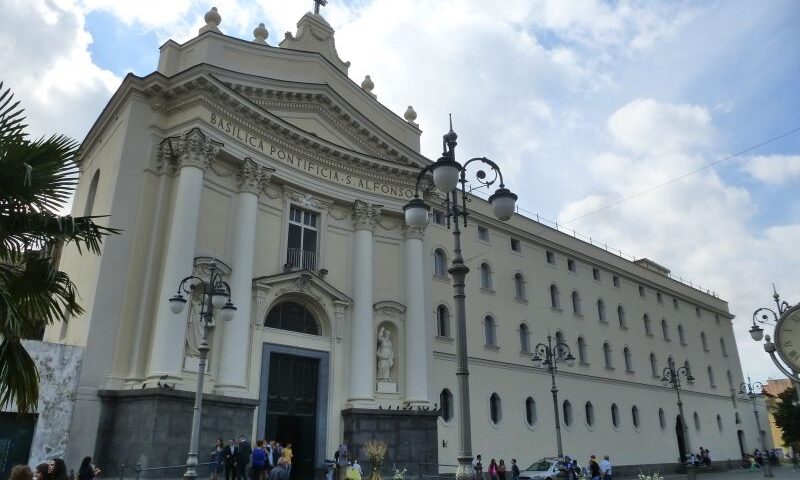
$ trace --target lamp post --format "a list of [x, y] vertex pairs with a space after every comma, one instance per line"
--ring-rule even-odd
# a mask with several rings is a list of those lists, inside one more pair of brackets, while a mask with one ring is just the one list
[[468, 213], [465, 205], [469, 202], [465, 167], [477, 161], [488, 166], [494, 174], [490, 180], [482, 169], [476, 175], [479, 187], [489, 187], [499, 180], [499, 187], [489, 198], [495, 216], [502, 221], [510, 219], [514, 212], [517, 196], [505, 188], [502, 175], [496, 163], [484, 157], [472, 158], [462, 165], [455, 160], [455, 148], [457, 144], [457, 134], [453, 131], [451, 118], [449, 132], [443, 136], [443, 154], [434, 164], [426, 166], [418, 173], [415, 190], [415, 196], [404, 208], [406, 224], [410, 227], [421, 227], [427, 224], [430, 205], [418, 197], [421, 180], [428, 174], [432, 174], [434, 186], [446, 196], [447, 229], [452, 227], [454, 242], [454, 255], [451, 266], [448, 271], [453, 279], [454, 296], [457, 330], [457, 366], [456, 373], [458, 381], [460, 416], [458, 464], [455, 477], [460, 480], [473, 479], [475, 475], [472, 465], [470, 410], [466, 322], [465, 291], [465, 279], [469, 269], [465, 264], [462, 254], [460, 220], [466, 228]]
[[548, 334], [546, 343], [538, 343], [534, 348], [534, 354], [532, 361], [536, 367], [541, 366], [546, 367], [551, 376], [551, 391], [553, 399], [554, 415], [557, 445], [557, 453], [558, 457], [563, 457], [563, 453], [558, 402], [558, 390], [556, 385], [555, 376], [558, 370], [558, 363], [565, 363], [569, 368], [575, 365], [575, 357], [571, 354], [569, 346], [565, 343], [561, 342], [554, 343], [550, 334]]
[[[763, 389], [763, 384], [760, 382], [751, 382], [749, 374], [746, 382], [741, 383], [739, 393], [744, 396], [749, 396], [752, 402], [753, 407], [753, 411], [755, 418], [758, 436], [760, 440], [762, 451], [767, 452], [767, 447], [765, 439], [765, 435], [761, 428], [759, 415], [756, 400], [756, 398]], [[768, 457], [763, 472], [763, 477], [773, 477], [773, 475], [769, 459]]]
[[[795, 386], [797, 398], [800, 401], [800, 360], [800, 303], [792, 306], [787, 301], [782, 301], [773, 283], [773, 299], [776, 305], [775, 309], [764, 307], [754, 310], [752, 327], [748, 330], [752, 339], [757, 342], [764, 340], [763, 347], [779, 370], [792, 380]], [[775, 343], [769, 335], [764, 335], [764, 330], [758, 323], [774, 327]]]
[[[681, 397], [681, 382], [680, 377], [683, 376], [690, 385], [694, 383], [694, 378], [691, 374], [690, 370], [685, 366], [680, 367], [676, 367], [673, 360], [670, 358], [667, 365], [663, 370], [661, 380], [665, 385], [671, 386], [675, 390], [677, 398], [677, 404], [681, 421], [684, 446], [691, 452], [691, 444], [689, 440], [687, 421], [683, 409], [683, 403]], [[679, 462], [683, 463], [685, 459], [680, 457]], [[693, 466], [686, 466], [690, 468]]]
[[223, 320], [229, 321], [234, 318], [236, 308], [231, 301], [231, 294], [229, 285], [222, 279], [222, 275], [218, 272], [216, 264], [213, 260], [209, 266], [209, 275], [207, 280], [194, 276], [187, 276], [180, 282], [176, 294], [168, 300], [173, 313], [180, 314], [184, 309], [187, 301], [182, 292], [191, 295], [197, 293], [201, 294], [201, 309], [198, 315], [202, 334], [200, 343], [198, 347], [199, 355], [199, 362], [189, 450], [184, 478], [193, 479], [197, 478], [198, 451], [200, 425], [202, 410], [202, 396], [207, 357], [209, 349], [208, 338], [208, 330], [214, 327], [213, 317], [215, 308], [221, 310]]

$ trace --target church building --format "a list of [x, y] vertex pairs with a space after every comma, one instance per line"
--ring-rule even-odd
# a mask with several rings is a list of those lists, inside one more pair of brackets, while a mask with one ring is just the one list
[[[415, 196], [418, 172], [433, 162], [420, 151], [421, 132], [412, 106], [400, 115], [378, 102], [370, 77], [354, 82], [335, 47], [334, 31], [320, 13], [306, 13], [275, 47], [262, 23], [247, 40], [222, 34], [220, 13], [212, 8], [197, 36], [182, 44], [170, 40], [161, 46], [157, 70], [145, 77], [128, 74], [83, 141], [79, 160], [81, 176], [72, 214], [110, 215], [100, 221], [124, 231], [105, 240], [101, 256], [83, 255], [67, 247], [60, 265], [77, 284], [86, 313], [46, 329], [45, 342], [81, 351], [73, 389], [59, 396], [58, 415], [42, 410], [36, 436], [48, 421], [47, 440], [33, 441], [41, 456], [63, 449], [71, 467], [88, 454], [112, 477], [120, 464], [153, 467], [182, 464], [186, 459], [202, 339], [201, 294], [186, 292], [187, 306], [177, 315], [169, 305], [185, 276], [207, 279], [212, 269], [227, 282], [236, 314], [230, 321], [216, 311], [209, 335], [199, 459], [205, 463], [216, 438], [274, 439], [294, 444], [296, 478], [319, 478], [341, 442], [365, 464], [364, 442], [372, 437], [389, 443], [386, 466], [449, 474], [457, 462], [459, 422], [453, 285], [447, 271], [454, 252], [442, 197], [425, 178], [419, 193], [433, 207], [426, 228], [406, 226], [403, 207]], [[609, 455], [620, 469], [674, 468], [681, 453], [708, 447], [714, 461], [739, 461], [742, 452], [760, 447], [751, 409], [734, 394], [743, 378], [727, 301], [671, 278], [667, 269], [649, 260], [630, 261], [517, 213], [505, 223], [494, 218], [489, 202], [471, 195], [469, 223], [461, 235], [467, 264], [466, 299], [473, 453], [526, 465], [557, 452], [553, 413], [560, 419], [564, 453], [586, 462], [590, 454]], [[557, 374], [558, 402], [555, 413], [549, 372], [531, 362], [537, 345], [549, 336], [570, 346], [575, 366], [561, 365]], [[681, 390], [689, 438], [684, 440], [674, 389], [660, 381], [669, 361], [690, 371], [695, 381]]]

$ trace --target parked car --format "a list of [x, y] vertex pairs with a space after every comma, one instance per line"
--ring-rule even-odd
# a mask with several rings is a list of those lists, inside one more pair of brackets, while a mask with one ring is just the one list
[[[520, 472], [520, 480], [555, 480], [559, 479], [570, 478], [566, 468], [565, 463], [568, 457], [545, 457], [535, 462], [528, 467]], [[582, 468], [574, 458], [571, 462], [576, 476], [582, 472]]]

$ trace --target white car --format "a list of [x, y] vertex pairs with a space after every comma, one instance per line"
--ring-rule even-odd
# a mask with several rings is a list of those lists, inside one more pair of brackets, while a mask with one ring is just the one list
[[[568, 478], [567, 473], [564, 467], [564, 459], [556, 457], [546, 457], [534, 463], [524, 470], [520, 471], [520, 480], [557, 480], [557, 478]], [[571, 463], [581, 471], [581, 468], [574, 459]]]

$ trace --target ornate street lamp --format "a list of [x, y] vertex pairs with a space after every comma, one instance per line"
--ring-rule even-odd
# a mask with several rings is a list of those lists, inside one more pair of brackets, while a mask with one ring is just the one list
[[472, 158], [462, 165], [455, 160], [455, 148], [457, 144], [457, 134], [453, 131], [451, 118], [449, 132], [443, 136], [443, 154], [436, 162], [422, 169], [417, 176], [414, 199], [404, 206], [405, 220], [408, 227], [421, 227], [427, 224], [430, 206], [419, 197], [419, 189], [421, 181], [427, 174], [432, 173], [434, 186], [446, 196], [447, 228], [451, 228], [451, 218], [453, 219], [454, 255], [451, 267], [448, 271], [453, 279], [454, 296], [457, 330], [457, 368], [456, 372], [459, 390], [460, 428], [458, 460], [459, 464], [455, 475], [458, 480], [473, 479], [475, 475], [472, 466], [471, 435], [466, 322], [465, 293], [465, 278], [470, 269], [465, 265], [461, 247], [461, 234], [459, 217], [463, 217], [463, 226], [467, 227], [467, 193], [466, 167], [475, 162], [480, 162], [488, 166], [494, 174], [489, 180], [483, 170], [479, 170], [476, 175], [480, 187], [491, 187], [499, 178], [499, 187], [489, 198], [496, 217], [504, 221], [509, 219], [514, 213], [517, 196], [505, 188], [499, 167], [492, 161], [484, 157]]
[[553, 343], [552, 337], [548, 333], [546, 343], [538, 343], [534, 348], [534, 354], [532, 361], [536, 367], [546, 367], [551, 376], [551, 391], [553, 399], [555, 427], [556, 431], [557, 449], [557, 453], [558, 457], [563, 457], [563, 452], [560, 423], [558, 401], [558, 390], [556, 386], [555, 375], [558, 372], [558, 363], [565, 363], [567, 367], [573, 367], [575, 363], [575, 357], [570, 353], [570, 348], [566, 343], [560, 342]]
[[[687, 421], [683, 411], [683, 404], [680, 393], [682, 385], [680, 377], [683, 376], [690, 386], [694, 383], [694, 378], [691, 374], [690, 370], [685, 366], [680, 367], [676, 367], [673, 360], [670, 358], [667, 365], [663, 370], [661, 381], [665, 386], [671, 386], [675, 390], [677, 398], [677, 404], [681, 421], [684, 445], [687, 451], [691, 451], [691, 444], [689, 440]], [[686, 459], [680, 458], [678, 462], [682, 464]], [[693, 467], [687, 465], [687, 470]], [[692, 478], [693, 476], [690, 472], [689, 477]]]
[[[763, 390], [763, 384], [760, 382], [751, 382], [750, 376], [748, 374], [747, 381], [740, 384], [739, 393], [743, 396], [751, 398], [756, 424], [758, 437], [760, 440], [762, 451], [766, 453], [767, 449], [765, 435], [761, 428], [756, 399]], [[765, 463], [765, 468], [763, 471], [763, 477], [773, 477], [769, 457]]]
[[189, 479], [196, 479], [197, 475], [199, 435], [202, 412], [202, 396], [207, 357], [209, 349], [208, 338], [208, 330], [214, 327], [213, 317], [215, 309], [220, 309], [223, 320], [230, 321], [235, 317], [236, 308], [231, 301], [230, 287], [217, 270], [216, 263], [212, 261], [209, 267], [209, 279], [205, 280], [195, 276], [188, 276], [180, 282], [176, 294], [168, 300], [173, 313], [179, 314], [184, 310], [187, 300], [181, 292], [191, 295], [198, 292], [202, 294], [199, 320], [202, 331], [201, 341], [198, 347], [199, 355], [199, 362], [189, 450], [184, 478]]
[[[753, 324], [749, 331], [753, 340], [759, 342], [764, 340], [763, 347], [779, 370], [792, 380], [797, 387], [800, 385], [800, 329], [800, 302], [792, 307], [787, 301], [781, 301], [773, 283], [773, 298], [777, 308], [762, 307], [755, 310], [753, 314]], [[764, 330], [758, 323], [774, 327], [775, 343], [769, 335], [764, 335]], [[796, 387], [798, 397], [800, 400], [800, 388]]]

